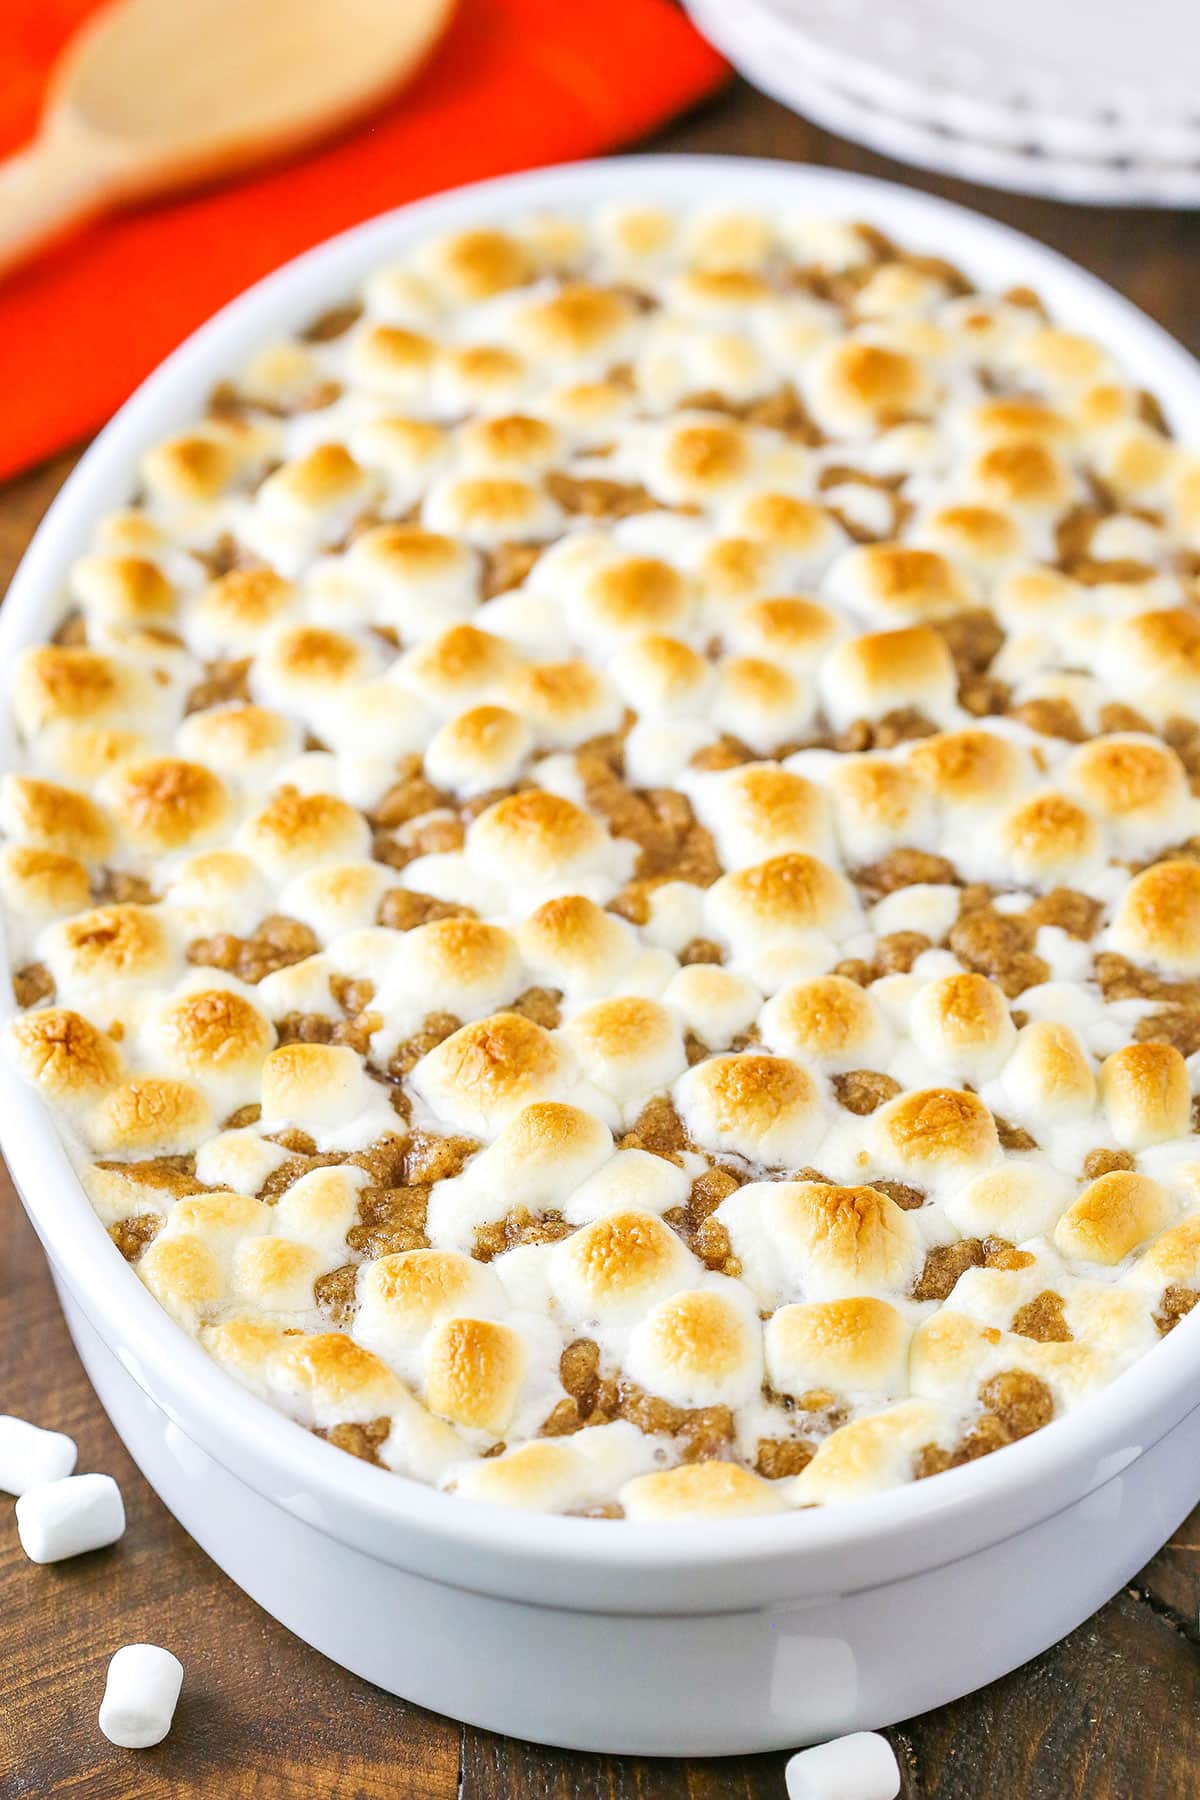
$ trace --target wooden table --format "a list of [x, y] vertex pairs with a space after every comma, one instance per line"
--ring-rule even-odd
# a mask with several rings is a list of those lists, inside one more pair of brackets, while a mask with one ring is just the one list
[[[75, 1358], [33, 1235], [7, 1184], [0, 1196], [0, 1406], [70, 1432], [79, 1442], [82, 1468], [108, 1470], [122, 1483], [130, 1525], [121, 1545], [55, 1568], [39, 1569], [23, 1559], [8, 1508], [0, 1508], [0, 1794], [7, 1800], [185, 1800], [630, 1800], [782, 1796], [784, 1756], [689, 1764], [564, 1754], [494, 1737], [407, 1706], [334, 1666], [285, 1632], [226, 1580], [172, 1519], [137, 1472], [108, 1424]], [[991, 1688], [892, 1730], [910, 1800], [1193, 1800], [1200, 1790], [1200, 1509], [1132, 1585], [1058, 1647]], [[1067, 251], [1200, 350], [1200, 215], [1079, 209], [1011, 197], [902, 169], [812, 128], [741, 85], [657, 139], [651, 148], [757, 154], [881, 173], [968, 202]], [[174, 1730], [164, 1746], [142, 1754], [114, 1750], [94, 1724], [108, 1657], [121, 1643], [146, 1639], [172, 1646], [186, 1663], [185, 1687]], [[0, 493], [0, 578], [6, 583], [30, 533], [74, 459], [65, 454]], [[920, 1653], [900, 1640], [897, 1656]]]

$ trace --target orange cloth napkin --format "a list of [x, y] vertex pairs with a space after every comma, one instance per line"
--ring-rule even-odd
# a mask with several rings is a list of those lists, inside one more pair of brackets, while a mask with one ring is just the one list
[[[217, 308], [265, 273], [334, 232], [412, 198], [490, 175], [594, 154], [645, 133], [718, 87], [726, 68], [670, 0], [463, 0], [448, 32], [415, 82], [356, 129], [302, 157], [225, 186], [100, 222], [0, 284], [0, 477], [8, 476], [97, 428], [166, 354]], [[3, 9], [3, 65], [0, 69], [0, 155], [20, 147], [34, 132], [48, 70], [65, 41], [101, 0], [8, 0]]]

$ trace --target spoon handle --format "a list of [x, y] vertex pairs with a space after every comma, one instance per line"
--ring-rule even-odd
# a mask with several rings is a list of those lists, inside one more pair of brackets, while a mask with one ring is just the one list
[[26, 149], [0, 163], [0, 276], [10, 271], [72, 225], [105, 209], [112, 191], [112, 170], [84, 137], [68, 133], [48, 133], [39, 137]]

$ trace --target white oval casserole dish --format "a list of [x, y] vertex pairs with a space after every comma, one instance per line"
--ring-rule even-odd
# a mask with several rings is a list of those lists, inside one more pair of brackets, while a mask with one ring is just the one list
[[[703, 1755], [776, 1748], [902, 1719], [995, 1679], [1072, 1629], [1135, 1572], [1196, 1502], [1200, 1459], [1200, 1309], [1097, 1398], [999, 1455], [878, 1497], [778, 1517], [656, 1527], [517, 1513], [450, 1497], [352, 1458], [311, 1436], [240, 1388], [172, 1322], [107, 1239], [41, 1102], [6, 1066], [0, 1067], [0, 1141], [26, 1208], [45, 1247], [75, 1345], [114, 1424], [162, 1500], [225, 1572], [285, 1625], [341, 1664], [412, 1701], [498, 1731], [570, 1747], [616, 1752]], [[935, 198], [840, 172], [722, 158], [631, 158], [514, 176], [438, 197], [362, 225], [285, 267], [206, 324], [135, 394], [83, 459], [40, 527], [0, 614], [5, 763], [13, 758], [8, 681], [17, 650], [40, 637], [67, 570], [99, 515], [127, 501], [139, 452], [198, 414], [212, 385], [255, 348], [343, 299], [371, 269], [433, 231], [507, 218], [516, 210], [584, 207], [630, 193], [669, 204], [730, 202], [867, 219], [913, 248], [952, 258], [983, 287], [1035, 286], [1057, 318], [1110, 344], [1138, 382], [1155, 391], [1178, 434], [1200, 443], [1200, 370], [1172, 339], [1109, 289], [1037, 243]], [[5, 957], [2, 1012], [13, 1009]]]

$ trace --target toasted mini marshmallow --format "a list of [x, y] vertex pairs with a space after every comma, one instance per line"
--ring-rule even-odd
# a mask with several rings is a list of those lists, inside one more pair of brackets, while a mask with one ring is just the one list
[[871, 1115], [867, 1133], [872, 1155], [883, 1170], [933, 1184], [964, 1179], [986, 1168], [999, 1159], [1000, 1152], [994, 1119], [985, 1105], [972, 1092], [948, 1088], [935, 1088], [902, 1094]]
[[1065, 629], [1085, 609], [1087, 591], [1082, 584], [1057, 570], [1039, 565], [1029, 565], [1002, 575], [996, 583], [990, 597], [990, 608], [1001, 624], [1010, 632]]
[[746, 1186], [721, 1205], [717, 1216], [725, 1223], [748, 1284], [766, 1306], [799, 1297], [816, 1301], [887, 1291], [905, 1293], [921, 1266], [924, 1246], [912, 1218], [889, 1197], [872, 1187], [840, 1187], [822, 1182], [783, 1182]]
[[52, 973], [60, 1000], [77, 999], [91, 1010], [108, 1008], [119, 995], [165, 983], [175, 965], [175, 954], [165, 920], [157, 910], [131, 903], [95, 908], [48, 927], [40, 939], [41, 955]]
[[997, 823], [998, 840], [1005, 854], [1007, 867], [1021, 880], [1037, 885], [1065, 881], [1096, 864], [1101, 848], [1100, 832], [1092, 815], [1066, 795], [1044, 790], [1005, 814]]
[[624, 1363], [630, 1376], [650, 1392], [683, 1407], [744, 1404], [760, 1387], [762, 1378], [761, 1329], [748, 1295], [734, 1282], [724, 1282], [719, 1286], [688, 1290], [663, 1299], [639, 1321], [631, 1335]]
[[633, 397], [628, 388], [614, 379], [571, 381], [540, 395], [540, 412], [585, 446], [608, 441], [611, 430], [626, 419], [633, 408]]
[[378, 1109], [377, 1086], [369, 1080], [356, 1053], [346, 1047], [296, 1041], [273, 1050], [263, 1061], [261, 1075], [262, 1117], [264, 1131], [295, 1125], [312, 1132], [320, 1139], [351, 1125], [362, 1115]]
[[761, 1014], [760, 1025], [763, 1041], [772, 1051], [816, 1063], [831, 1072], [878, 1067], [887, 1057], [892, 1035], [883, 1016], [867, 990], [843, 976], [832, 974], [784, 987], [768, 1001]]
[[553, 1247], [548, 1263], [551, 1288], [566, 1318], [581, 1325], [594, 1321], [608, 1326], [635, 1321], [655, 1303], [692, 1284], [699, 1266], [671, 1229], [650, 1213], [625, 1211], [607, 1215], [585, 1226]]
[[806, 373], [804, 396], [818, 425], [838, 437], [867, 437], [896, 419], [928, 411], [934, 396], [929, 379], [917, 360], [902, 351], [854, 338], [845, 338], [819, 348]]
[[1032, 375], [1064, 401], [1080, 388], [1090, 389], [1100, 382], [1111, 381], [1117, 373], [1110, 354], [1092, 339], [1057, 326], [1043, 325], [1020, 340], [1013, 348], [1012, 360], [1015, 368]]
[[1067, 759], [1067, 777], [1087, 806], [1113, 829], [1123, 849], [1131, 853], [1153, 849], [1185, 830], [1192, 808], [1185, 769], [1175, 752], [1157, 740], [1130, 734], [1113, 734], [1082, 745]]
[[969, 1181], [945, 1202], [945, 1214], [957, 1231], [968, 1237], [997, 1236], [1018, 1244], [1050, 1232], [1074, 1194], [1073, 1179], [1045, 1164], [1008, 1162]]
[[211, 1249], [200, 1240], [190, 1235], [173, 1237], [160, 1234], [145, 1250], [135, 1266], [137, 1275], [168, 1313], [178, 1322], [194, 1332], [202, 1321], [213, 1313], [225, 1295], [226, 1285], [220, 1262]]
[[16, 841], [87, 863], [102, 862], [110, 852], [114, 842], [111, 824], [101, 808], [79, 791], [10, 772], [0, 781], [0, 827]]
[[347, 351], [347, 369], [357, 386], [388, 401], [419, 408], [427, 399], [437, 351], [436, 341], [425, 335], [401, 325], [365, 322], [353, 332]]
[[1144, 869], [1131, 881], [1120, 900], [1110, 934], [1112, 948], [1136, 960], [1150, 962], [1173, 973], [1188, 976], [1200, 973], [1200, 865], [1187, 860], [1166, 860]]
[[859, 718], [877, 719], [895, 710], [913, 708], [936, 722], [945, 722], [953, 710], [957, 684], [953, 661], [944, 640], [928, 626], [865, 634], [836, 645], [822, 666], [819, 684], [824, 710], [835, 729], [842, 729]]
[[9, 1027], [12, 1055], [23, 1075], [35, 1085], [47, 1101], [73, 1113], [90, 1106], [116, 1085], [123, 1071], [123, 1059], [114, 1041], [78, 1012], [56, 1007], [30, 1010], [14, 1018]]
[[1037, 438], [1007, 440], [993, 445], [980, 453], [966, 472], [966, 484], [969, 492], [983, 502], [1007, 513], [1031, 519], [1045, 517], [1065, 509], [1075, 497], [1075, 485], [1066, 464], [1050, 445]]
[[301, 1318], [312, 1311], [314, 1281], [325, 1271], [326, 1263], [318, 1251], [311, 1246], [277, 1235], [248, 1238], [236, 1248], [232, 1258], [229, 1286], [235, 1300], [264, 1314]]
[[793, 1483], [792, 1496], [795, 1504], [819, 1504], [834, 1500], [860, 1497], [911, 1479], [916, 1453], [927, 1444], [943, 1437], [949, 1423], [942, 1408], [929, 1400], [907, 1399], [881, 1412], [857, 1418], [837, 1429], [818, 1446], [817, 1454]]
[[396, 666], [397, 677], [440, 714], [449, 715], [491, 698], [502, 681], [521, 660], [507, 641], [470, 624], [459, 624], [426, 641], [403, 657]]
[[1200, 1278], [1200, 1215], [1192, 1214], [1156, 1237], [1140, 1256], [1136, 1257], [1123, 1280], [1138, 1288], [1148, 1288], [1157, 1292], [1171, 1285], [1195, 1289]]
[[625, 700], [640, 716], [655, 719], [692, 718], [706, 712], [712, 687], [712, 667], [704, 657], [677, 638], [656, 632], [649, 632], [632, 640], [616, 661], [611, 674]]
[[497, 697], [523, 719], [541, 745], [554, 749], [571, 749], [588, 739], [616, 729], [621, 723], [623, 709], [618, 691], [611, 681], [588, 663], [578, 658], [562, 662], [523, 663], [512, 669], [497, 689]]
[[90, 882], [86, 868], [76, 858], [32, 845], [9, 844], [0, 849], [0, 893], [13, 914], [38, 925], [86, 908], [90, 898]]
[[732, 495], [743, 486], [754, 467], [750, 434], [740, 422], [699, 414], [683, 414], [660, 429], [646, 472], [647, 485], [670, 505], [709, 504]]
[[273, 1396], [305, 1424], [325, 1428], [352, 1420], [366, 1421], [389, 1414], [404, 1413], [416, 1403], [380, 1360], [341, 1333], [286, 1333], [269, 1369]]
[[678, 229], [678, 219], [666, 209], [643, 203], [622, 200], [609, 203], [599, 209], [595, 222], [596, 242], [603, 256], [614, 265], [629, 272], [659, 265], [675, 239]]
[[[70, 786], [90, 791], [127, 763], [146, 756], [154, 747], [149, 736], [140, 732], [85, 725], [57, 724], [42, 733], [35, 752], [36, 765], [44, 774], [60, 778]], [[176, 739], [178, 745], [182, 727]]]
[[1004, 994], [995, 983], [976, 973], [959, 973], [924, 983], [914, 998], [910, 1014], [910, 1030], [914, 1046], [933, 1069], [949, 1077], [978, 1083], [997, 1073], [1014, 1046], [1017, 1036]]
[[251, 680], [256, 699], [279, 710], [313, 717], [314, 709], [336, 696], [339, 691], [366, 680], [374, 671], [377, 662], [364, 643], [343, 633], [311, 625], [296, 625], [269, 633], [253, 663]]
[[524, 958], [539, 980], [571, 992], [578, 997], [589, 997], [611, 991], [611, 981], [631, 966], [638, 950], [636, 937], [624, 921], [580, 895], [566, 895], [549, 900], [534, 911], [521, 927], [517, 937]]
[[934, 810], [925, 786], [905, 764], [893, 758], [876, 755], [838, 756], [829, 770], [828, 780], [834, 821], [844, 856], [851, 865], [870, 863], [896, 846], [928, 847], [935, 841], [936, 825]]
[[426, 772], [435, 785], [468, 796], [513, 783], [533, 748], [534, 736], [527, 722], [516, 712], [506, 707], [490, 705], [471, 708], [446, 722], [428, 743], [425, 756]]
[[539, 1439], [521, 1444], [500, 1454], [460, 1465], [446, 1476], [459, 1496], [501, 1506], [552, 1512], [578, 1511], [596, 1503], [649, 1465], [653, 1454], [645, 1437], [628, 1421], [618, 1420], [609, 1424], [589, 1427], [562, 1439]]
[[315, 1168], [292, 1183], [278, 1199], [273, 1210], [273, 1228], [292, 1240], [307, 1244], [321, 1254], [323, 1268], [343, 1260], [346, 1235], [357, 1221], [358, 1198], [368, 1179], [365, 1171], [350, 1165]]
[[459, 448], [465, 465], [473, 470], [501, 473], [534, 475], [552, 466], [561, 459], [563, 446], [560, 432], [546, 420], [533, 414], [509, 412], [473, 420], [463, 426], [459, 435]]
[[1141, 711], [1158, 723], [1175, 714], [1189, 715], [1200, 702], [1200, 622], [1190, 610], [1169, 607], [1136, 613], [1113, 621], [1100, 647], [1098, 670]]
[[697, 786], [695, 802], [700, 819], [714, 834], [719, 858], [727, 868], [736, 868], [779, 853], [811, 851], [827, 857], [832, 847], [830, 826], [821, 790], [803, 776], [769, 763], [747, 764], [711, 777]]
[[1049, 1019], [1036, 1019], [1023, 1026], [1001, 1075], [1006, 1098], [1019, 1118], [1053, 1125], [1089, 1115], [1096, 1101], [1096, 1080], [1084, 1048], [1075, 1030], [1068, 1024]]
[[1123, 1147], [1136, 1150], [1158, 1142], [1188, 1135], [1191, 1129], [1191, 1095], [1187, 1067], [1178, 1048], [1160, 1041], [1128, 1044], [1105, 1059], [1100, 1070], [1100, 1096], [1114, 1140]]
[[783, 1511], [785, 1503], [772, 1484], [739, 1464], [717, 1461], [705, 1461], [638, 1476], [618, 1491], [627, 1518], [636, 1523], [672, 1522], [681, 1519], [703, 1519], [758, 1516]]
[[194, 429], [163, 440], [149, 449], [140, 460], [140, 475], [152, 499], [175, 504], [213, 502], [231, 486], [238, 472], [239, 459], [232, 439], [213, 421], [205, 428]]
[[357, 1281], [358, 1308], [353, 1325], [354, 1337], [388, 1364], [403, 1373], [412, 1367], [412, 1355], [429, 1331], [450, 1318], [490, 1318], [505, 1309], [504, 1295], [493, 1269], [460, 1252], [439, 1249], [416, 1249], [386, 1256], [360, 1266]]
[[694, 601], [688, 580], [669, 563], [652, 556], [627, 556], [613, 559], [605, 557], [581, 582], [577, 598], [568, 600], [568, 616], [575, 632], [586, 646], [603, 653], [649, 632], [670, 633], [684, 626]]
[[126, 1157], [183, 1155], [194, 1149], [212, 1131], [212, 1113], [200, 1089], [188, 1082], [151, 1075], [131, 1077], [109, 1089], [88, 1116], [84, 1131], [94, 1149], [105, 1154], [118, 1154]]
[[446, 466], [450, 453], [450, 436], [444, 428], [426, 419], [406, 415], [391, 414], [380, 418], [368, 418], [353, 425], [347, 435], [348, 444], [356, 460], [382, 477], [395, 504], [403, 508], [419, 501], [433, 476]]
[[450, 535], [478, 548], [493, 548], [503, 542], [537, 542], [552, 537], [560, 516], [556, 504], [538, 484], [505, 475], [460, 475], [451, 473], [433, 480], [422, 504], [422, 523], [432, 532]]
[[534, 274], [528, 253], [516, 236], [498, 229], [479, 227], [446, 234], [423, 245], [417, 256], [418, 271], [437, 294], [456, 304], [476, 302], [525, 284]]
[[275, 1031], [263, 1014], [245, 997], [226, 987], [207, 987], [201, 983], [157, 1008], [147, 1025], [146, 1041], [167, 1072], [193, 1080], [207, 1095], [217, 1116], [229, 1114], [257, 1098], [262, 1061], [275, 1042]]
[[817, 602], [798, 596], [783, 596], [757, 600], [739, 608], [725, 627], [726, 642], [731, 650], [761, 661], [774, 661], [796, 673], [804, 673], [812, 669], [837, 637], [838, 623], [835, 614]]
[[515, 999], [522, 986], [521, 962], [515, 941], [505, 929], [473, 918], [448, 918], [433, 921], [402, 934], [392, 966], [381, 976], [375, 1004], [385, 1023], [374, 1039], [375, 1054], [385, 1059], [398, 1042], [415, 1032], [428, 1014], [441, 1011], [463, 1020], [485, 1017]]
[[1175, 1207], [1167, 1189], [1149, 1177], [1132, 1171], [1114, 1170], [1089, 1184], [1062, 1216], [1054, 1232], [1054, 1243], [1063, 1255], [1108, 1266], [1118, 1264], [1138, 1246], [1173, 1222]]
[[695, 311], [696, 320], [658, 317], [649, 325], [633, 363], [631, 380], [645, 410], [661, 415], [698, 394], [719, 391], [727, 400], [746, 402], [767, 394], [773, 383], [773, 370], [762, 348], [725, 318], [710, 281], [705, 294], [696, 292], [696, 277], [685, 275], [677, 280], [683, 311]]
[[183, 723], [177, 735], [176, 744], [192, 761], [203, 763], [222, 777], [249, 786], [269, 782], [274, 773], [301, 750], [301, 735], [295, 724], [280, 712], [248, 704], [230, 702], [191, 714]]
[[500, 1215], [510, 1194], [520, 1194], [521, 1202], [534, 1211], [561, 1209], [568, 1197], [612, 1157], [612, 1137], [608, 1127], [592, 1114], [561, 1102], [545, 1101], [523, 1106], [512, 1115], [491, 1144], [470, 1161], [460, 1176], [437, 1183], [430, 1197], [427, 1228], [431, 1242], [440, 1246], [471, 1247], [476, 1227]]
[[899, 543], [875, 543], [848, 548], [831, 568], [825, 582], [825, 595], [867, 621], [882, 626], [923, 623], [949, 616], [971, 607], [974, 596], [955, 564], [935, 551]]
[[534, 381], [535, 370], [516, 350], [504, 345], [481, 343], [463, 343], [444, 346], [435, 374], [433, 404], [441, 417], [459, 417], [479, 409], [499, 410], [518, 406], [527, 400]]
[[855, 917], [855, 902], [848, 884], [829, 864], [804, 853], [787, 853], [725, 875], [707, 892], [707, 917], [719, 936], [747, 949], [813, 932], [837, 932], [847, 929]]
[[296, 613], [299, 594], [297, 587], [268, 567], [237, 568], [211, 582], [188, 609], [185, 625], [189, 643], [198, 655], [209, 659], [253, 655], [260, 649], [265, 631], [283, 624]]
[[286, 409], [299, 404], [313, 391], [319, 379], [320, 367], [312, 348], [292, 339], [268, 345], [256, 353], [238, 376], [239, 391], [249, 399]]
[[393, 627], [405, 641], [420, 641], [435, 635], [457, 619], [469, 618], [478, 605], [478, 557], [464, 544], [449, 536], [412, 525], [388, 523], [364, 532], [356, 538], [345, 558], [346, 569], [367, 583], [375, 598], [377, 621]]
[[754, 490], [733, 500], [725, 517], [729, 528], [786, 553], [789, 562], [811, 580], [820, 575], [838, 550], [846, 544], [845, 533], [826, 508], [793, 494], [769, 487]]
[[633, 1119], [646, 1099], [670, 1086], [687, 1064], [679, 1023], [667, 1008], [650, 999], [626, 996], [602, 1000], [574, 1014], [562, 1033], [588, 1079], [615, 1102], [623, 1119]]
[[715, 1152], [733, 1152], [760, 1166], [777, 1168], [800, 1165], [822, 1135], [826, 1123], [819, 1085], [804, 1067], [786, 1058], [748, 1053], [710, 1057], [687, 1071], [676, 1087], [676, 1103], [690, 1135], [700, 1144]]
[[69, 571], [69, 587], [84, 613], [104, 626], [163, 626], [172, 619], [176, 602], [175, 590], [157, 563], [146, 558], [128, 555], [94, 553], [76, 560]]
[[14, 715], [23, 734], [30, 737], [51, 723], [83, 724], [117, 727], [142, 723], [153, 699], [152, 684], [142, 671], [113, 657], [89, 648], [44, 644], [29, 647], [17, 657], [13, 690]]
[[257, 864], [242, 853], [218, 848], [185, 859], [174, 871], [164, 895], [170, 905], [172, 918], [184, 940], [224, 930], [247, 934], [271, 911], [271, 890]]
[[547, 297], [533, 300], [513, 314], [512, 328], [518, 348], [541, 366], [563, 366], [600, 372], [619, 360], [629, 343], [636, 316], [631, 300], [619, 290], [577, 282], [567, 284]]
[[126, 763], [105, 785], [112, 810], [127, 842], [141, 852], [160, 855], [199, 845], [216, 837], [226, 824], [230, 813], [230, 798], [221, 780], [203, 764], [170, 757], [160, 757]]
[[993, 507], [962, 505], [936, 507], [923, 518], [916, 535], [922, 545], [954, 561], [959, 569], [975, 583], [990, 588], [996, 579], [1011, 568], [1023, 550], [1023, 538], [1018, 526], [1005, 511]]
[[321, 443], [296, 460], [285, 463], [262, 482], [243, 523], [242, 534], [251, 547], [287, 576], [297, 573], [322, 544], [336, 541], [346, 530], [357, 513], [367, 505], [376, 490], [375, 478], [338, 442]]
[[687, 1203], [691, 1182], [685, 1170], [666, 1158], [638, 1148], [619, 1149], [573, 1191], [563, 1207], [563, 1216], [570, 1225], [588, 1225], [602, 1218], [625, 1212], [648, 1213], [659, 1217]]
[[918, 740], [908, 752], [908, 765], [943, 806], [952, 809], [991, 809], [1014, 797], [1026, 773], [1026, 764], [1019, 750], [1007, 739], [981, 726], [962, 730], [942, 733]]
[[701, 963], [684, 966], [673, 975], [662, 994], [663, 1004], [679, 1015], [687, 1029], [695, 1033], [705, 1045], [715, 1049], [728, 1044], [751, 1025], [762, 1003], [760, 990], [746, 978], [717, 965]]
[[281, 883], [321, 864], [366, 856], [371, 836], [365, 819], [357, 810], [339, 797], [324, 793], [302, 793], [290, 785], [279, 788], [264, 808], [246, 821], [237, 834], [236, 842], [262, 869], [270, 880]]
[[365, 860], [326, 864], [313, 868], [288, 883], [279, 896], [279, 910], [286, 917], [296, 919], [307, 925], [324, 944], [341, 934], [370, 926], [375, 920], [383, 893], [395, 883], [392, 873], [381, 864]]
[[787, 1305], [778, 1309], [767, 1323], [765, 1334], [766, 1373], [771, 1386], [777, 1393], [797, 1397], [815, 1389], [843, 1393], [899, 1394], [905, 1389], [911, 1328], [898, 1311], [886, 1302], [868, 1295], [823, 1302]]
[[466, 848], [469, 859], [481, 873], [503, 883], [529, 890], [569, 891], [573, 885], [596, 877], [612, 864], [612, 843], [596, 820], [563, 797], [540, 789], [520, 792], [497, 802], [477, 817], [469, 829]]
[[523, 1108], [536, 1101], [562, 1099], [574, 1075], [566, 1047], [540, 1027], [517, 1013], [501, 1013], [463, 1026], [420, 1060], [409, 1078], [415, 1090], [438, 1117], [453, 1127], [483, 1137], [493, 1136]]

